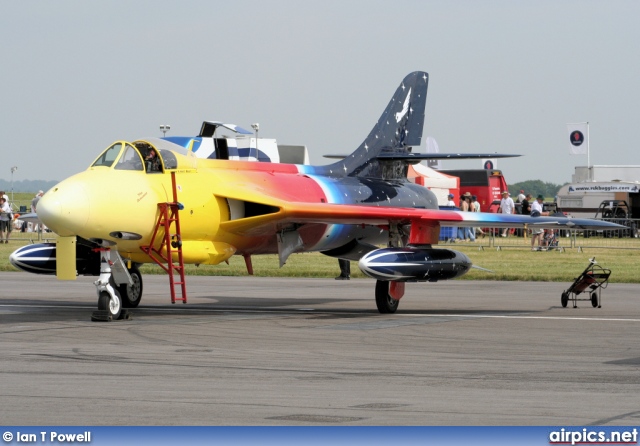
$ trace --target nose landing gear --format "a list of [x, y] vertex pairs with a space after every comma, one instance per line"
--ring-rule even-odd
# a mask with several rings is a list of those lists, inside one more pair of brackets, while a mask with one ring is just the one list
[[123, 301], [117, 286], [112, 276], [111, 267], [113, 263], [110, 258], [111, 253], [110, 248], [97, 248], [101, 255], [100, 277], [94, 283], [98, 297], [98, 311], [94, 312], [91, 319], [94, 321], [110, 321], [124, 318], [129, 319], [129, 313], [123, 309]]

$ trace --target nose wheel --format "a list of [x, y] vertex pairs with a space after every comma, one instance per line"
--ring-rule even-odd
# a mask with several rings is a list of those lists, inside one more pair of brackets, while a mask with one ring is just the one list
[[101, 255], [100, 274], [99, 279], [94, 283], [98, 297], [98, 309], [99, 317], [92, 317], [93, 320], [118, 320], [122, 315], [123, 301], [111, 273], [111, 266], [113, 263], [110, 259], [110, 248], [97, 248]]
[[117, 290], [114, 289], [113, 297], [109, 292], [105, 290], [100, 292], [98, 299], [98, 311], [106, 311], [112, 319], [119, 319], [121, 315], [122, 309], [122, 301], [120, 295]]

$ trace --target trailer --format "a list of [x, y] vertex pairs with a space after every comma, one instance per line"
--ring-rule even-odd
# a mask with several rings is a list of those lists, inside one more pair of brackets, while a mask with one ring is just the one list
[[603, 202], [625, 201], [629, 208], [628, 214], [638, 216], [640, 216], [640, 183], [635, 181], [600, 181], [598, 182], [576, 182], [564, 185], [559, 190], [557, 194], [557, 204], [563, 211], [575, 217], [586, 218], [593, 218]]

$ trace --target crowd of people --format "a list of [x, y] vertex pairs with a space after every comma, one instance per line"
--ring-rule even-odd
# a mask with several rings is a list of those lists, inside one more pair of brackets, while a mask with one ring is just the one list
[[[547, 216], [551, 214], [543, 209], [544, 196], [539, 194], [534, 201], [531, 194], [525, 194], [521, 189], [516, 202], [520, 204], [520, 213], [523, 215], [529, 215], [534, 217], [539, 216]], [[556, 231], [552, 229], [546, 229], [534, 227], [530, 229], [531, 235], [531, 250], [536, 251], [550, 247], [557, 243], [556, 238]], [[510, 214], [514, 213], [515, 205], [508, 191], [503, 191], [499, 211], [503, 213]], [[507, 237], [507, 229], [501, 233], [502, 237]], [[526, 234], [526, 229], [522, 234]]]
[[[513, 214], [517, 213], [525, 215], [538, 216], [547, 216], [551, 214], [543, 209], [544, 195], [538, 195], [534, 201], [532, 194], [525, 194], [523, 189], [520, 191], [515, 202], [511, 197], [509, 192], [505, 190], [501, 192], [501, 200], [497, 212], [505, 214]], [[481, 212], [481, 206], [476, 197], [469, 192], [462, 194], [458, 203], [454, 202], [455, 196], [449, 193], [446, 206], [452, 208], [457, 208], [463, 212]], [[551, 229], [547, 230], [538, 228], [531, 228], [531, 244], [532, 250], [539, 250], [549, 246], [551, 242], [555, 240], [555, 231]], [[466, 228], [460, 227], [454, 230], [454, 234], [450, 241], [463, 242], [463, 241], [474, 242], [478, 236], [484, 237], [486, 235], [482, 228]], [[526, 236], [527, 230], [506, 228], [500, 231], [500, 237], [507, 237], [511, 234], [517, 234], [521, 236]]]
[[[481, 212], [481, 206], [477, 199], [477, 195], [473, 195], [469, 192], [467, 192], [461, 196], [457, 207], [454, 198], [455, 198], [453, 194], [449, 194], [448, 197], [447, 207], [458, 208], [464, 212]], [[455, 241], [464, 241], [475, 242], [478, 235], [483, 237], [486, 235], [480, 227], [458, 227], [455, 231]]]

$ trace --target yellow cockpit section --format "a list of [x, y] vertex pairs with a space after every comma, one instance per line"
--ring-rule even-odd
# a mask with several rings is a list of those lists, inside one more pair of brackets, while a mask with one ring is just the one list
[[191, 171], [197, 168], [197, 159], [192, 152], [160, 139], [153, 139], [153, 141], [141, 140], [132, 143], [125, 141], [117, 141], [99, 155], [97, 159], [92, 163], [90, 169], [97, 169], [108, 168], [118, 170], [138, 171], [150, 174], [164, 173], [168, 171], [184, 172]]

